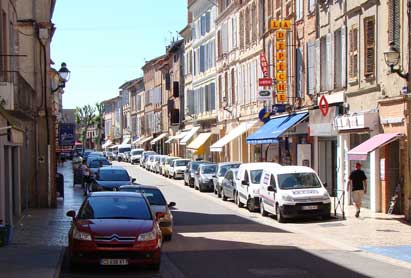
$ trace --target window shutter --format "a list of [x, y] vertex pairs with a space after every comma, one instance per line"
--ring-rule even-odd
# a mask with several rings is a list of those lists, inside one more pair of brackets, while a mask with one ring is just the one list
[[206, 22], [205, 21], [206, 29], [206, 33], [210, 32], [210, 26], [211, 28], [210, 24], [211, 23], [210, 21], [210, 15], [211, 17], [210, 12], [209, 10], [206, 14], [206, 18], [205, 16]]
[[374, 17], [371, 17], [364, 19], [365, 39], [364, 41], [365, 45], [365, 64], [364, 75], [367, 77], [374, 75], [375, 61], [375, 22]]
[[302, 78], [303, 78], [302, 73], [302, 67], [303, 57], [302, 50], [301, 48], [297, 48], [296, 51], [296, 97], [302, 97], [302, 83], [303, 85]]
[[216, 105], [215, 102], [216, 96], [215, 83], [213, 83], [215, 82], [211, 83], [211, 108], [209, 109], [214, 110], [216, 109]]
[[315, 90], [315, 70], [314, 66], [315, 54], [315, 47], [314, 42], [308, 42], [307, 45], [307, 93], [310, 95], [314, 94]]
[[400, 11], [400, 0], [389, 0], [388, 7], [388, 24], [389, 28], [388, 41], [389, 42], [393, 41], [398, 48], [400, 47], [400, 23], [401, 18]]
[[321, 52], [320, 48], [321, 44], [320, 43], [320, 39], [317, 39], [315, 42], [315, 83], [315, 89], [316, 93], [319, 93], [320, 91], [321, 79]]
[[334, 62], [333, 51], [333, 35], [332, 33], [328, 33], [326, 37], [326, 48], [327, 53], [326, 57], [327, 61], [327, 90], [332, 90], [334, 86], [334, 65], [333, 60]]
[[167, 73], [165, 75], [165, 88], [166, 90], [170, 90], [170, 75], [171, 74]]
[[178, 81], [174, 81], [173, 84], [173, 97], [179, 97], [179, 83]]
[[346, 47], [346, 26], [342, 26], [341, 29], [341, 71], [341, 83], [342, 87], [346, 87], [346, 76], [347, 72], [346, 65], [347, 56]]

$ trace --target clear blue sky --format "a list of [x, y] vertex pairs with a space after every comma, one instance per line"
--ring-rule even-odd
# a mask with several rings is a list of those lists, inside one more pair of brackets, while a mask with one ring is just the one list
[[172, 37], [176, 38], [177, 32], [182, 30], [185, 26], [187, 21], [187, 0], [119, 0], [115, 1], [105, 0], [57, 0], [53, 21], [57, 29], [53, 38], [51, 49], [51, 55], [57, 71], [60, 67], [61, 62], [65, 62], [72, 73], [70, 81], [66, 85], [63, 101], [63, 108], [73, 108], [87, 104], [93, 104], [118, 95], [118, 87], [126, 81], [142, 76], [141, 68], [145, 61], [164, 54], [166, 45], [170, 42]]

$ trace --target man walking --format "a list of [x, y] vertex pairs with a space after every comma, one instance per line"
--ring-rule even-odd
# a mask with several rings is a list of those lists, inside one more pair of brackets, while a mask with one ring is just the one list
[[347, 192], [351, 191], [350, 190], [351, 185], [352, 187], [352, 194], [354, 202], [356, 208], [356, 212], [355, 217], [359, 217], [362, 199], [363, 195], [367, 193], [367, 178], [365, 174], [361, 169], [362, 165], [360, 163], [356, 163], [355, 166], [355, 170], [350, 173], [349, 179], [347, 183]]
[[90, 169], [89, 169], [85, 160], [83, 160], [82, 163], [81, 167], [83, 179], [83, 185], [85, 192], [84, 190], [84, 195], [88, 195], [87, 194], [89, 188], [90, 180]]

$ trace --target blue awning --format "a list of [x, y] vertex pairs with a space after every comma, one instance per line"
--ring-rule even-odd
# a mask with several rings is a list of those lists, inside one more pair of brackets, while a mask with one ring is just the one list
[[264, 125], [252, 135], [248, 136], [246, 140], [248, 144], [265, 144], [278, 143], [278, 138], [284, 134], [287, 130], [293, 127], [308, 117], [308, 112], [303, 112], [305, 113], [300, 113], [289, 115], [282, 116], [272, 119]]

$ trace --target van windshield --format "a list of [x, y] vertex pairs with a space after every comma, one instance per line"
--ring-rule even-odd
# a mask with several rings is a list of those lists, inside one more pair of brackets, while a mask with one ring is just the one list
[[313, 173], [289, 173], [287, 174], [280, 174], [278, 175], [279, 185], [280, 189], [294, 189], [315, 188], [320, 188], [321, 184], [317, 176]]

